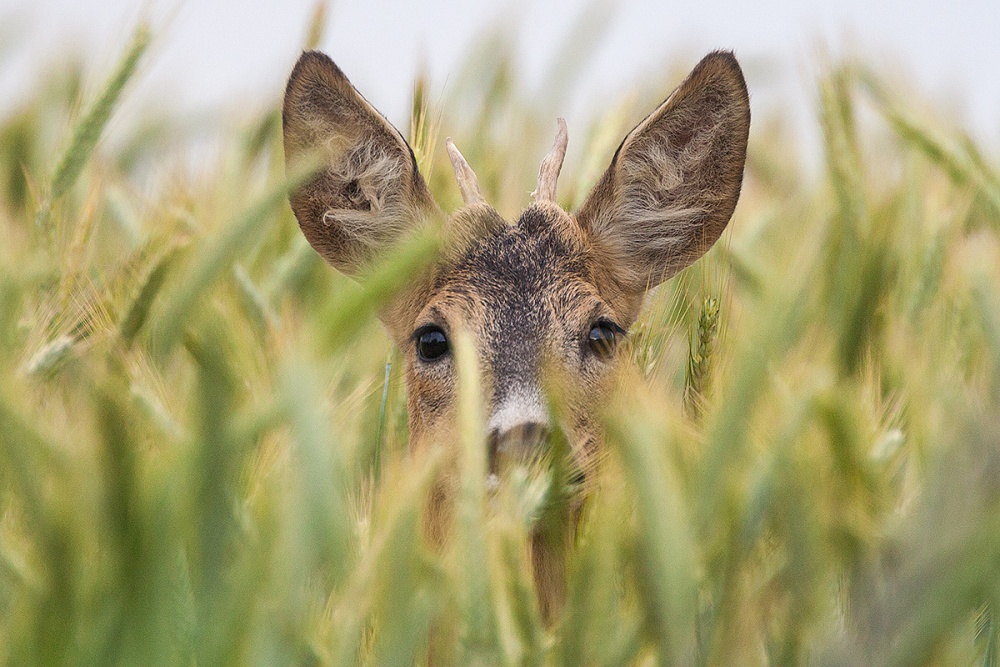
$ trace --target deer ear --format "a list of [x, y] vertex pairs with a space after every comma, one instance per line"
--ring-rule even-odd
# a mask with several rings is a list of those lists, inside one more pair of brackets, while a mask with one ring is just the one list
[[283, 135], [286, 165], [291, 165], [317, 153], [324, 166], [317, 176], [291, 193], [290, 203], [306, 238], [325, 260], [345, 274], [356, 275], [380, 251], [419, 224], [436, 207], [418, 170], [413, 152], [400, 133], [360, 95], [333, 61], [318, 51], [305, 51], [299, 59], [288, 81], [283, 104]]
[[613, 259], [625, 285], [639, 292], [662, 282], [695, 261], [718, 239], [733, 213], [741, 188], [750, 121], [749, 100], [745, 81], [736, 58], [729, 52], [715, 52], [705, 57], [667, 100], [624, 138], [609, 167], [576, 214], [578, 222]]

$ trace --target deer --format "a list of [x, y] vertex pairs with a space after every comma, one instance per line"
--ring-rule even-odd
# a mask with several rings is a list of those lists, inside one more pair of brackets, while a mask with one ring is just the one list
[[[624, 343], [648, 292], [700, 258], [720, 237], [734, 212], [742, 186], [750, 123], [749, 95], [740, 65], [732, 52], [716, 51], [706, 55], [664, 101], [622, 139], [607, 168], [576, 211], [565, 211], [556, 201], [557, 180], [566, 154], [568, 135], [565, 120], [558, 118], [555, 144], [542, 160], [532, 201], [516, 220], [505, 220], [483, 197], [475, 172], [449, 137], [445, 143], [464, 205], [447, 216], [434, 201], [407, 140], [355, 88], [331, 58], [318, 51], [303, 51], [287, 82], [281, 115], [286, 164], [318, 152], [322, 156], [319, 172], [289, 193], [290, 205], [306, 239], [326, 262], [347, 276], [358, 277], [400, 239], [427, 225], [439, 224], [458, 242], [380, 311], [379, 318], [403, 358], [411, 452], [441, 440], [456, 425], [456, 335], [465, 330], [473, 341], [482, 379], [488, 459], [492, 473], [501, 459], [523, 460], [544, 450], [554, 429], [561, 429], [575, 471], [589, 471], [602, 454], [599, 408], [614, 389], [617, 368], [625, 362]], [[531, 556], [544, 614], [549, 618], [558, 606], [559, 568], [547, 565], [541, 548]], [[546, 399], [545, 375], [552, 371], [564, 378], [564, 408], [556, 424]]]

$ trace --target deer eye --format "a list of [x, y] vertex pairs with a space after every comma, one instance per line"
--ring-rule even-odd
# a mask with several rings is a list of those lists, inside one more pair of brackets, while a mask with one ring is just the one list
[[419, 359], [426, 362], [434, 361], [444, 356], [449, 350], [449, 344], [446, 335], [442, 329], [433, 325], [431, 325], [417, 330], [415, 335], [417, 352]]
[[625, 333], [619, 326], [608, 320], [599, 320], [592, 327], [587, 337], [587, 343], [590, 350], [595, 356], [601, 359], [606, 359], [610, 358], [614, 351], [617, 344], [619, 335]]

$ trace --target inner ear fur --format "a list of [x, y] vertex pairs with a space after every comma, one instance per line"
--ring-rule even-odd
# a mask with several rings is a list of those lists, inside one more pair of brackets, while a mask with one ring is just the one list
[[413, 152], [400, 133], [362, 97], [332, 60], [320, 51], [306, 51], [300, 57], [289, 78], [283, 102], [283, 137], [286, 164], [290, 166], [318, 156], [324, 166], [316, 176], [290, 194], [290, 203], [305, 237], [326, 261], [348, 275], [357, 275], [381, 251], [422, 222], [436, 207], [418, 170]]
[[740, 66], [731, 52], [714, 52], [703, 58], [669, 98], [625, 137], [607, 170], [576, 214], [579, 224], [610, 257], [623, 284], [638, 292], [664, 281], [699, 258], [719, 238], [735, 209], [742, 183], [750, 121], [748, 92]]

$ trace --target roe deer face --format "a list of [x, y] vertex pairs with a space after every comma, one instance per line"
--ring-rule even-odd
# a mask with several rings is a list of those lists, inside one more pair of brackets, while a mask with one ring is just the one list
[[[449, 139], [448, 148], [466, 205], [444, 223], [449, 237], [462, 240], [426, 276], [382, 312], [381, 319], [404, 355], [412, 447], [443, 435], [454, 424], [456, 372], [450, 341], [460, 328], [469, 332], [476, 345], [486, 396], [492, 462], [503, 453], [521, 456], [538, 448], [551, 424], [543, 391], [548, 373], [556, 373], [567, 400], [559, 427], [565, 431], [577, 466], [586, 469], [601, 445], [593, 414], [609, 390], [623, 338], [637, 316], [645, 292], [696, 260], [716, 241], [730, 219], [740, 193], [750, 119], [748, 95], [740, 67], [731, 53], [717, 52], [706, 56], [669, 98], [625, 137], [607, 170], [579, 210], [569, 214], [554, 203], [556, 180], [566, 148], [566, 125], [560, 120], [556, 144], [542, 166], [534, 201], [515, 222], [506, 221], [482, 199], [473, 171]], [[304, 52], [291, 75], [284, 98], [283, 121], [286, 162], [320, 150], [327, 168], [291, 195], [291, 205], [307, 239], [330, 264], [348, 275], [358, 275], [372, 259], [412, 229], [444, 218], [429, 193], [407, 142], [353, 87], [333, 61], [319, 52]]]

